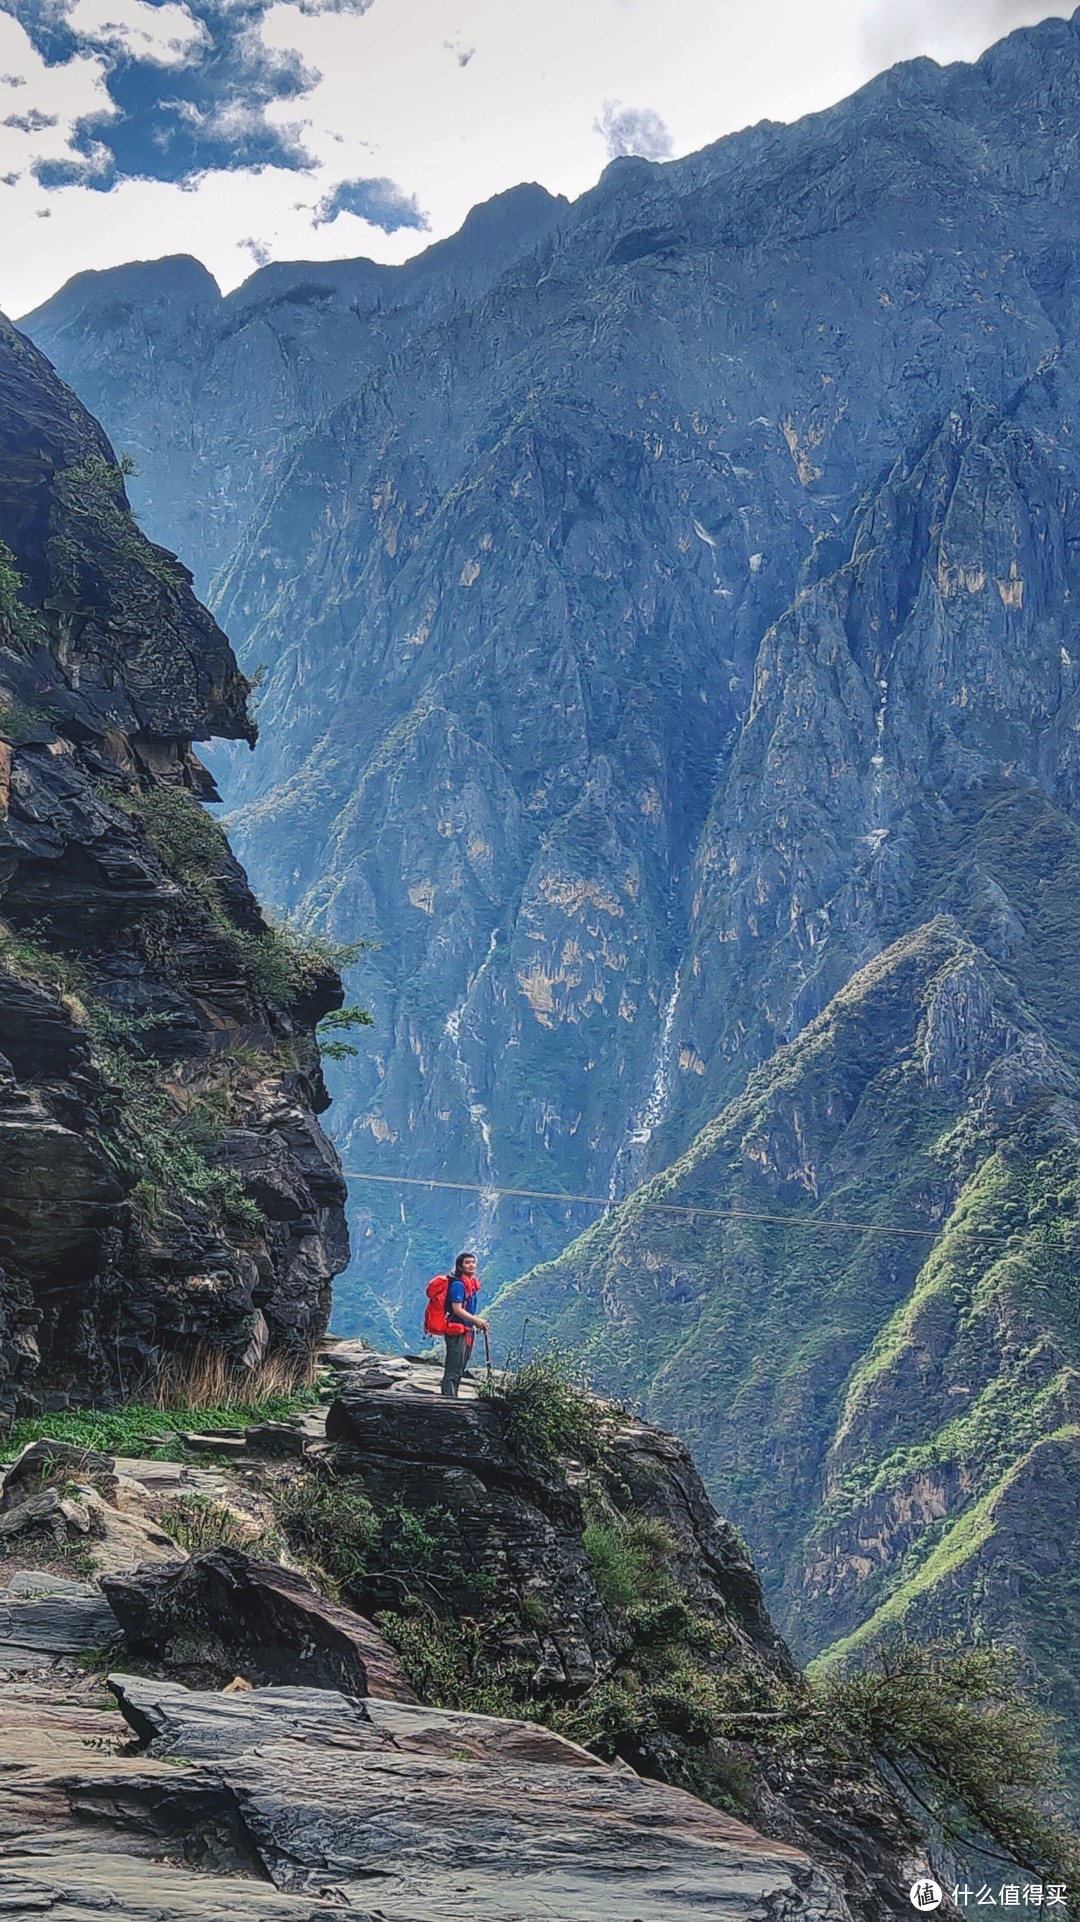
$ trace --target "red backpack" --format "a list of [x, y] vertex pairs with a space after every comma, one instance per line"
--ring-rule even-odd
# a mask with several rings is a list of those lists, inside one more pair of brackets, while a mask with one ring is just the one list
[[[453, 1277], [444, 1274], [434, 1277], [426, 1288], [427, 1302], [422, 1329], [425, 1335], [440, 1336], [459, 1334], [465, 1332], [461, 1323], [457, 1321], [448, 1322], [446, 1313], [448, 1292]], [[475, 1281], [471, 1290], [466, 1280], [466, 1303], [479, 1289], [479, 1283]]]
[[447, 1298], [451, 1277], [444, 1274], [434, 1277], [429, 1283], [426, 1290], [427, 1302], [424, 1316], [423, 1331], [426, 1335], [444, 1336], [454, 1331], [449, 1328], [446, 1319]]

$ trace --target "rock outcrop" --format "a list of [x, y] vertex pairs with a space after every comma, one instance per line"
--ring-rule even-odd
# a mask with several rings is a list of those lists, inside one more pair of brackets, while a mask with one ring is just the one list
[[332, 1277], [347, 1259], [339, 1165], [314, 1116], [328, 1104], [312, 1030], [319, 1016], [342, 1003], [341, 982], [329, 962], [265, 923], [223, 835], [200, 805], [215, 789], [191, 748], [195, 737], [253, 738], [244, 682], [222, 632], [193, 596], [187, 570], [138, 531], [111, 445], [37, 351], [5, 322], [0, 325], [0, 1346], [0, 1414], [129, 1394], [208, 1351], [240, 1367], [279, 1349], [301, 1359], [326, 1326]]
[[706, 1913], [720, 1922], [770, 1915], [791, 1922], [850, 1922], [841, 1892], [799, 1851], [774, 1842], [687, 1795], [609, 1768], [555, 1738], [508, 1722], [357, 1701], [328, 1690], [289, 1688], [221, 1696], [119, 1676], [110, 1681], [125, 1718], [150, 1747], [140, 1757], [122, 1756], [124, 1725], [63, 1690], [7, 1703], [0, 1743], [7, 1787], [0, 1836], [6, 1914], [48, 1914], [63, 1922], [90, 1922], [107, 1904], [134, 1922], [166, 1915], [178, 1922], [217, 1922], [224, 1913], [246, 1922], [317, 1922], [342, 1913], [397, 1922], [473, 1917], [484, 1922], [622, 1922], [677, 1922]]
[[[688, 1689], [684, 1663], [696, 1648], [714, 1681], [742, 1687], [755, 1712], [798, 1678], [766, 1614], [750, 1557], [710, 1506], [685, 1448], [656, 1429], [591, 1403], [587, 1419], [599, 1445], [575, 1458], [525, 1446], [503, 1398], [442, 1402], [432, 1368], [359, 1354], [343, 1343], [334, 1352], [342, 1390], [328, 1411], [326, 1439], [309, 1435], [297, 1460], [250, 1454], [213, 1469], [215, 1492], [270, 1501], [290, 1541], [313, 1538], [324, 1565], [348, 1549], [348, 1596], [379, 1612], [380, 1627], [327, 1600], [292, 1568], [221, 1547], [102, 1582], [102, 1592], [45, 1568], [22, 1571], [0, 1593], [0, 1867], [6, 1912], [85, 1922], [110, 1903], [129, 1918], [308, 1922], [347, 1910], [383, 1922], [440, 1922], [451, 1915], [500, 1922], [679, 1922], [704, 1913], [720, 1922], [873, 1922], [905, 1911], [904, 1884], [925, 1859], [914, 1825], [877, 1772], [789, 1754], [782, 1766], [752, 1734], [734, 1745], [730, 1775], [691, 1724], [711, 1709]], [[191, 1464], [110, 1461], [81, 1462], [154, 1513], [153, 1469], [165, 1487], [206, 1472]], [[741, 1799], [741, 1812], [695, 1796], [680, 1779], [680, 1743], [711, 1754], [720, 1800]], [[627, 1526], [641, 1559], [631, 1597], [605, 1587], [612, 1544]], [[628, 1760], [620, 1691], [634, 1711], [637, 1767]], [[426, 1674], [437, 1703], [417, 1700], [401, 1673]], [[657, 1682], [678, 1702], [663, 1732]], [[356, 1517], [365, 1517], [367, 1557], [356, 1555]], [[451, 1661], [429, 1666], [440, 1635]], [[600, 1715], [590, 1730], [581, 1711], [592, 1700]]]
[[132, 1651], [165, 1660], [172, 1666], [217, 1673], [222, 1685], [237, 1673], [258, 1686], [284, 1681], [343, 1690], [354, 1698], [374, 1694], [390, 1699], [416, 1700], [392, 1651], [369, 1623], [320, 1596], [302, 1576], [271, 1563], [255, 1560], [235, 1548], [217, 1548], [184, 1560], [145, 1567], [128, 1576], [108, 1576], [102, 1584], [109, 1605]]

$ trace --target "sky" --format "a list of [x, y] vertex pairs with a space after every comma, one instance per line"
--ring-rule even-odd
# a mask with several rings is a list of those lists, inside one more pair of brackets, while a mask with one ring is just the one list
[[940, 61], [971, 59], [1011, 28], [1073, 11], [1036, 0], [494, 0], [492, 0], [0, 0], [0, 307], [15, 317], [27, 312], [78, 271], [179, 252], [198, 256], [227, 291], [268, 260], [366, 256], [397, 263], [460, 226], [470, 207], [523, 180], [575, 198], [617, 153], [680, 156], [759, 119], [787, 120], [831, 104], [893, 62], [923, 53]]

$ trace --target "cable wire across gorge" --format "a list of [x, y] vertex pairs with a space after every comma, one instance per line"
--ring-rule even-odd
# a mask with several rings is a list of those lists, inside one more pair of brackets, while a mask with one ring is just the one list
[[[783, 1225], [813, 1232], [865, 1234], [937, 1240], [946, 1224], [924, 1227], [867, 1221], [855, 1222], [839, 1218], [756, 1211], [734, 1208], [716, 1208], [689, 1203], [675, 1203], [649, 1199], [639, 1194], [630, 1197], [638, 1208], [686, 1217], [692, 1220], [723, 1220]], [[487, 1184], [344, 1170], [344, 1178], [351, 1182], [373, 1182], [385, 1185], [478, 1194], [486, 1198], [506, 1197], [594, 1206], [606, 1211], [624, 1203], [601, 1197]], [[962, 1230], [976, 1239], [1004, 1243], [1012, 1238], [1008, 1232], [972, 1227]]]

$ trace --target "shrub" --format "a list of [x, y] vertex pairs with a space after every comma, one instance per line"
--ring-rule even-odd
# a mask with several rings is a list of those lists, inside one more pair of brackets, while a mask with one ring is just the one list
[[280, 1482], [272, 1495], [275, 1517], [289, 1543], [345, 1590], [355, 1590], [362, 1582], [382, 1530], [376, 1510], [356, 1482], [348, 1478], [303, 1476]]
[[[284, 918], [265, 917], [261, 929], [238, 928], [228, 914], [224, 885], [232, 861], [227, 838], [218, 824], [188, 790], [162, 786], [131, 793], [109, 785], [101, 788], [101, 798], [110, 806], [138, 820], [166, 872], [200, 901], [257, 997], [288, 1006], [323, 987], [328, 977], [354, 964], [367, 942], [337, 942], [306, 925]], [[323, 1050], [331, 1060], [357, 1053], [350, 1043], [333, 1038], [334, 1033], [370, 1024], [371, 1016], [354, 1004], [326, 1015], [320, 1025], [332, 1033]]]
[[14, 553], [0, 540], [0, 622], [4, 623], [16, 640], [30, 647], [41, 638], [43, 630], [40, 616], [22, 599], [22, 590], [25, 584], [25, 578], [16, 567]]
[[[267, 919], [265, 928], [257, 935], [237, 934], [238, 950], [253, 988], [265, 999], [289, 1004], [316, 990], [325, 983], [327, 977], [353, 965], [366, 944], [362, 942], [338, 943], [310, 928], [286, 919]], [[352, 1019], [340, 1025], [348, 1026], [367, 1023], [364, 1011], [351, 1010]]]
[[17, 976], [54, 992], [74, 1019], [85, 1019], [86, 972], [81, 963], [49, 948], [42, 937], [44, 931], [39, 924], [23, 930], [12, 930], [0, 922], [0, 967]]
[[216, 921], [229, 926], [221, 901], [220, 888], [230, 853], [224, 832], [204, 808], [187, 790], [160, 785], [148, 790], [122, 790], [110, 784], [101, 788], [101, 797], [110, 807], [139, 821], [150, 844], [168, 873], [198, 897]]
[[330, 1012], [321, 1019], [318, 1025], [316, 1036], [322, 1058], [330, 1060], [339, 1060], [358, 1056], [358, 1050], [352, 1043], [336, 1038], [343, 1032], [362, 1026], [372, 1025], [372, 1016], [361, 1007], [352, 1004]]
[[43, 707], [37, 704], [16, 701], [0, 688], [0, 738], [12, 745], [16, 745], [30, 737], [46, 724], [50, 724], [50, 716]]
[[674, 1585], [663, 1560], [672, 1548], [672, 1539], [663, 1524], [644, 1518], [629, 1520], [621, 1516], [590, 1519], [583, 1532], [583, 1545], [599, 1598], [609, 1613], [627, 1612], [637, 1605], [669, 1600], [674, 1592]]
[[206, 1123], [206, 1113], [196, 1112], [193, 1125], [187, 1123], [170, 1093], [156, 1082], [162, 1066], [154, 1057], [136, 1051], [132, 1037], [107, 1009], [94, 1008], [89, 1017], [93, 1062], [105, 1084], [97, 1140], [116, 1169], [130, 1181], [129, 1203], [150, 1227], [158, 1227], [185, 1207], [235, 1231], [258, 1229], [262, 1223], [261, 1211], [247, 1195], [235, 1171], [209, 1163], [197, 1136]]
[[1033, 1873], [1058, 1875], [1074, 1888], [1080, 1880], [1080, 1844], [1040, 1805], [1058, 1786], [1057, 1747], [1047, 1717], [1021, 1695], [1015, 1652], [995, 1646], [965, 1647], [954, 1640], [940, 1639], [924, 1644], [900, 1637], [877, 1650], [867, 1667], [812, 1683], [812, 1720], [822, 1744], [843, 1760], [883, 1757], [950, 1836], [962, 1842], [970, 1833], [987, 1835], [1005, 1854]]
[[527, 1663], [491, 1655], [486, 1636], [513, 1627], [509, 1618], [497, 1618], [485, 1627], [470, 1618], [460, 1617], [452, 1622], [443, 1621], [409, 1597], [406, 1609], [381, 1611], [376, 1618], [379, 1627], [401, 1658], [405, 1671], [421, 1700], [440, 1707], [465, 1710], [471, 1713], [532, 1720], [546, 1719], [544, 1710], [530, 1699], [530, 1668]]
[[429, 1570], [446, 1553], [446, 1517], [437, 1507], [416, 1511], [397, 1501], [388, 1507], [385, 1517], [393, 1546], [399, 1552], [400, 1564], [405, 1571]]
[[480, 1394], [497, 1408], [504, 1422], [509, 1442], [519, 1456], [551, 1464], [564, 1456], [596, 1461], [603, 1451], [607, 1418], [605, 1407], [591, 1395], [569, 1358], [549, 1352], [524, 1361], [491, 1384], [481, 1384]]
[[[179, 585], [185, 578], [172, 557], [146, 538], [135, 520], [123, 490], [124, 478], [138, 470], [129, 454], [115, 464], [96, 452], [56, 473], [57, 495], [67, 511], [66, 533], [49, 541], [55, 563], [61, 559], [57, 550], [64, 545], [63, 565], [57, 569], [69, 586], [77, 582], [83, 559], [103, 546], [117, 560], [141, 567], [169, 588]], [[84, 545], [83, 528], [89, 538], [89, 546]]]

